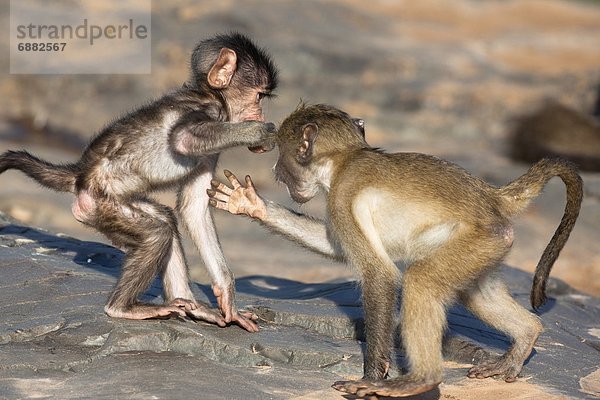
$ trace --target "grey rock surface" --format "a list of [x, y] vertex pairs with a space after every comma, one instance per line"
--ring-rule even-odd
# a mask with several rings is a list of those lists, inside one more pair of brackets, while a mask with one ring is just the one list
[[[254, 311], [260, 318], [261, 331], [252, 335], [234, 326], [225, 329], [181, 319], [136, 321], [110, 319], [103, 312], [103, 305], [119, 272], [122, 252], [99, 243], [81, 241], [21, 225], [0, 216], [0, 398], [60, 398], [193, 399], [197, 398], [226, 399], [342, 398], [329, 385], [342, 377], [360, 377], [362, 369], [363, 323], [358, 286], [353, 282], [307, 284], [265, 276], [245, 277], [237, 281], [238, 305]], [[540, 385], [549, 392], [575, 398], [585, 398], [594, 395], [600, 363], [600, 299], [577, 293], [559, 280], [551, 280], [549, 287], [550, 302], [540, 311], [546, 329], [522, 373], [529, 383]], [[468, 365], [486, 350], [502, 353], [510, 344], [505, 336], [488, 328], [460, 307], [453, 307], [449, 315], [449, 333], [444, 348], [447, 362], [445, 385], [463, 381]], [[504, 272], [515, 297], [524, 305], [528, 302], [531, 275], [506, 267]], [[199, 300], [214, 302], [209, 286], [195, 285], [194, 290]], [[147, 293], [146, 300], [160, 302], [161, 289], [158, 280]], [[405, 361], [399, 350], [397, 363], [402, 367]], [[581, 378], [588, 393], [582, 392]]]

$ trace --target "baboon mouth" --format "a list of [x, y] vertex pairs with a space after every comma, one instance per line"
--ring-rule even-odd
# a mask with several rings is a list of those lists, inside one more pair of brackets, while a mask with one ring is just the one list
[[261, 154], [259, 153], [263, 153], [269, 151], [269, 150], [262, 146], [249, 146], [248, 148], [251, 152]]
[[295, 202], [301, 204], [303, 204], [307, 202], [312, 199], [312, 196], [304, 196], [298, 193], [299, 192], [294, 192], [290, 191], [290, 195]]

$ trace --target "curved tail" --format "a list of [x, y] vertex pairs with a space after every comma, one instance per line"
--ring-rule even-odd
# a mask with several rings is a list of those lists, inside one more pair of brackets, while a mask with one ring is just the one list
[[0, 156], [0, 174], [9, 169], [16, 169], [21, 171], [42, 185], [56, 191], [74, 193], [78, 169], [77, 164], [56, 165], [42, 160], [32, 155], [25, 151], [8, 151]]
[[530, 299], [534, 309], [538, 308], [546, 301], [545, 288], [552, 267], [570, 235], [579, 213], [583, 196], [583, 185], [581, 177], [577, 174], [577, 168], [570, 162], [560, 159], [543, 159], [531, 167], [528, 172], [509, 184], [499, 189], [504, 205], [504, 210], [509, 217], [517, 214], [525, 209], [533, 199], [539, 195], [548, 181], [555, 176], [560, 177], [566, 186], [567, 198], [564, 214], [558, 227], [543, 253], [535, 271]]

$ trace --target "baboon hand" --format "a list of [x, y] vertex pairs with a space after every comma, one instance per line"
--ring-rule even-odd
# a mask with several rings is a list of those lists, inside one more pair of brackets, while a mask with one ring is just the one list
[[245, 136], [252, 141], [261, 141], [269, 139], [274, 139], [277, 132], [277, 129], [274, 123], [270, 122], [254, 121], [247, 121], [239, 123], [238, 125]]
[[272, 151], [276, 144], [276, 138], [277, 128], [272, 122], [266, 123], [258, 121], [249, 121], [245, 124], [250, 124], [252, 132], [251, 136], [253, 139], [253, 143], [247, 148], [254, 153], [262, 153]]
[[266, 139], [272, 138], [276, 135], [277, 131], [275, 124], [271, 122], [266, 122], [268, 123], [263, 123], [262, 130], [261, 128], [262, 137]]
[[266, 218], [267, 212], [265, 202], [257, 195], [254, 185], [250, 176], [245, 177], [246, 187], [242, 186], [235, 175], [228, 170], [224, 170], [225, 175], [231, 184], [232, 188], [216, 180], [212, 180], [211, 184], [214, 189], [207, 189], [210, 205], [216, 208], [224, 210], [234, 214], [241, 214], [262, 220]]
[[235, 306], [233, 285], [227, 289], [213, 284], [213, 292], [217, 299], [218, 305], [225, 318], [225, 323], [235, 323], [244, 329], [250, 332], [258, 332], [259, 328], [255, 321], [259, 318], [254, 313], [250, 312], [238, 312]]

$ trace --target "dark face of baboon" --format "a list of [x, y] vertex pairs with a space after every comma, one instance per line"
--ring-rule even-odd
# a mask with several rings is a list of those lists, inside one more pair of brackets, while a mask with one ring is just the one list
[[191, 84], [206, 93], [214, 92], [225, 101], [230, 122], [255, 121], [264, 121], [264, 115], [262, 109], [262, 99], [271, 95], [278, 85], [278, 71], [267, 52], [253, 44], [246, 36], [236, 33], [226, 35], [219, 35], [201, 42], [194, 49], [191, 60], [192, 73]]

